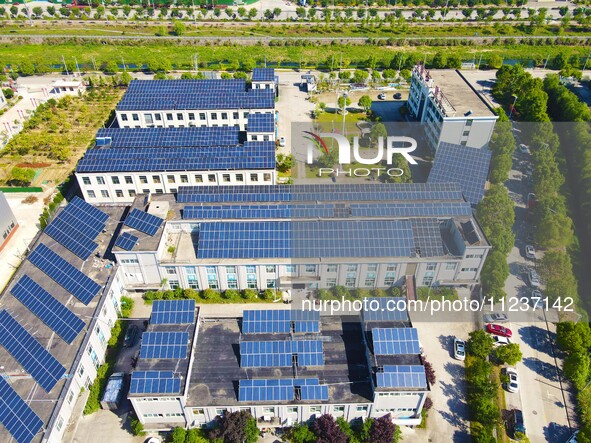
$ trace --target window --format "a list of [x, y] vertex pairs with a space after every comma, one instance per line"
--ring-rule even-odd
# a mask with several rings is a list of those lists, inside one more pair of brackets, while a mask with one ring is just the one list
[[82, 375], [83, 377], [85, 371], [83, 366], [81, 365], [79, 368], [78, 372], [78, 376], [82, 378]]
[[247, 276], [247, 287], [251, 289], [256, 289], [257, 287], [257, 283], [256, 274], [252, 274], [248, 273]]
[[274, 414], [275, 410], [275, 408], [273, 407], [264, 407], [263, 410], [263, 414]]
[[424, 275], [423, 282], [422, 281], [423, 286], [431, 286], [431, 285], [433, 281], [433, 276]]
[[469, 135], [470, 131], [468, 129], [467, 131], [463, 131], [463, 132], [462, 136], [465, 137]]
[[231, 181], [230, 176], [230, 174], [223, 174], [222, 176], [223, 182], [229, 182]]
[[366, 405], [364, 406], [357, 406], [356, 409], [357, 412], [367, 412], [368, 410], [368, 406]]
[[244, 112], [243, 114], [243, 118], [246, 119], [248, 118], [248, 112]]
[[224, 113], [221, 113], [221, 119], [223, 120], [227, 120], [228, 118], [228, 114], [226, 112], [222, 112]]
[[200, 120], [204, 120], [202, 121], [206, 120], [206, 114], [204, 113], [199, 113], [199, 116]]
[[345, 407], [344, 405], [335, 405], [334, 408], [334, 412], [344, 413]]
[[193, 113], [189, 113], [188, 115], [188, 119], [191, 120], [195, 120], [195, 114]]
[[365, 286], [373, 286], [375, 285], [376, 277], [376, 273], [374, 272], [368, 272], [365, 279]]
[[384, 283], [385, 286], [393, 286], [396, 280], [396, 272], [386, 272]]
[[276, 271], [276, 266], [274, 265], [267, 265], [266, 268], [266, 272], [269, 273], [275, 273]]
[[328, 288], [332, 288], [336, 287], [336, 283], [337, 279], [335, 278], [327, 278], [326, 283], [326, 284]]
[[148, 182], [147, 177], [145, 176], [139, 176], [140, 183], [143, 184], [147, 184]]
[[158, 184], [162, 183], [161, 182], [161, 180], [160, 176], [155, 176], [157, 175], [153, 176], [152, 177], [153, 183]]
[[101, 190], [101, 194], [103, 198], [109, 198], [110, 196], [109, 197], [109, 192], [106, 190]]
[[202, 183], [203, 181], [203, 176], [198, 174], [194, 176], [196, 184], [197, 183]]
[[125, 176], [124, 179], [126, 184], [133, 184], [133, 180], [131, 176]]
[[181, 183], [188, 183], [188, 176], [186, 175], [181, 175], [180, 177]]
[[167, 175], [167, 179], [168, 183], [174, 183], [176, 182], [175, 177], [174, 175]]
[[159, 188], [155, 190], [155, 193], [158, 194], [163, 194], [163, 189]]
[[244, 177], [243, 174], [236, 174], [236, 181], [238, 182], [242, 182], [244, 181]]
[[270, 182], [271, 180], [271, 174], [269, 173], [264, 173], [263, 178], [264, 181]]
[[213, 120], [217, 120], [217, 113], [211, 113], [211, 119]]
[[472, 127], [473, 121], [474, 120], [467, 120], [465, 124], [465, 125], [470, 127], [471, 125]]
[[237, 120], [238, 118], [239, 120], [239, 113], [237, 112], [233, 112], [233, 119]]
[[311, 414], [318, 413], [322, 412], [321, 411], [321, 407], [319, 406], [310, 406], [310, 408], [309, 409]]
[[356, 273], [354, 272], [348, 272], [346, 277], [345, 286], [348, 287], [355, 287], [356, 281]]
[[355, 264], [350, 264], [348, 265], [347, 266], [347, 271], [352, 272], [357, 271], [357, 265]]
[[193, 414], [196, 415], [204, 415], [204, 409], [196, 408], [192, 410]]
[[155, 119], [155, 120], [160, 121], [162, 120], [162, 118], [160, 114], [156, 114], [154, 115]]
[[437, 265], [435, 264], [437, 263], [428, 263], [426, 267], [426, 271], [435, 271]]
[[96, 198], [96, 195], [94, 191], [93, 190], [88, 190], [90, 191], [87, 191], [89, 199], [90, 198]]
[[176, 268], [174, 267], [165, 267], [165, 270], [168, 275], [176, 275]]
[[83, 179], [82, 179], [84, 184], [86, 185], [90, 185], [91, 183], [90, 178], [88, 177], [83, 177]]
[[223, 415], [228, 411], [225, 409], [216, 409], [216, 415], [224, 416]]
[[295, 273], [296, 271], [296, 266], [294, 265], [286, 265], [286, 272], [289, 273]]
[[71, 404], [74, 398], [74, 393], [73, 391], [69, 391], [68, 395], [67, 396], [67, 401], [70, 405]]
[[182, 113], [177, 113], [177, 120], [182, 121], [184, 118]]
[[335, 264], [329, 264], [331, 265], [327, 265], [327, 267], [326, 271], [330, 273], [336, 273], [337, 271], [337, 265]]
[[[103, 346], [106, 346], [107, 342], [105, 337], [99, 325], [96, 325], [95, 329], [95, 333], [96, 333], [100, 341]], [[115, 301], [117, 300], [115, 299], [114, 299]]]
[[180, 286], [179, 281], [175, 279], [171, 279], [170, 281], [169, 279], [169, 287], [174, 290], [175, 289], [176, 289]]
[[104, 177], [96, 177], [97, 184], [102, 185], [106, 184], [105, 183]]
[[168, 113], [167, 112], [166, 117], [168, 121], [172, 121], [173, 119], [173, 115], [172, 113]]
[[98, 356], [92, 347], [93, 346], [89, 346], [87, 352], [93, 362], [94, 365], [96, 369], [98, 369], [100, 365], [100, 363], [98, 357]]
[[129, 196], [131, 197], [135, 197], [136, 195], [136, 191], [134, 190], [128, 190]]
[[396, 271], [397, 269], [397, 265], [395, 264], [390, 264], [388, 265], [387, 266], [386, 271]]
[[276, 280], [274, 279], [267, 279], [266, 282], [266, 287], [269, 288], [276, 288]]
[[308, 273], [315, 273], [316, 271], [316, 265], [305, 265], [305, 272]]
[[255, 173], [251, 173], [250, 176], [250, 180], [254, 182], [258, 182], [258, 174]]
[[144, 119], [147, 125], [153, 124], [152, 114], [144, 114]]
[[256, 267], [254, 266], [246, 266], [246, 272], [249, 273], [256, 273]]
[[297, 414], [298, 410], [298, 407], [296, 406], [288, 406], [287, 409], [287, 413], [290, 414]]
[[139, 121], [139, 114], [134, 113], [133, 115], [132, 113], [132, 117], [133, 121]]
[[124, 121], [128, 121], [128, 116], [125, 114], [121, 114], [121, 120]]
[[468, 259], [473, 258], [482, 258], [482, 255], [478, 254], [470, 254], [466, 255], [467, 260]]
[[114, 191], [116, 192], [116, 197], [121, 198], [123, 198], [123, 190], [118, 190]]
[[208, 174], [208, 181], [211, 182], [216, 182], [216, 175], [214, 174]]
[[447, 263], [446, 266], [446, 270], [450, 271], [454, 271], [456, 268], [456, 263]]
[[461, 272], [475, 272], [479, 269], [477, 268], [461, 268]]
[[370, 271], [377, 271], [377, 269], [378, 265], [376, 264], [368, 264], [367, 266], [367, 270]]
[[59, 416], [56, 422], [56, 430], [59, 432], [63, 426], [64, 422], [64, 419], [60, 416]]

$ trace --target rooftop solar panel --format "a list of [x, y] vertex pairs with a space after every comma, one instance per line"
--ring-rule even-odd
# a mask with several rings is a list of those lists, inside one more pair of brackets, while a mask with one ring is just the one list
[[275, 401], [313, 400], [328, 401], [328, 386], [319, 384], [318, 378], [307, 378], [305, 379], [248, 379], [239, 381], [239, 393], [238, 397], [239, 401], [250, 402]]
[[66, 373], [66, 368], [62, 365], [23, 327], [4, 309], [0, 313], [0, 343], [19, 363], [35, 380], [46, 392], [50, 392], [55, 385]]
[[240, 343], [241, 367], [290, 367], [294, 364], [293, 356], [296, 355], [298, 366], [320, 366], [324, 364], [323, 353], [323, 345], [321, 340], [296, 340], [290, 341], [286, 340], [278, 341], [246, 341]]
[[155, 235], [158, 230], [164, 221], [164, 220], [151, 214], [142, 211], [136, 208], [134, 208], [126, 218], [124, 223], [125, 225], [151, 236]]
[[420, 347], [418, 339], [418, 332], [416, 328], [373, 328], [372, 333], [373, 349], [375, 355], [401, 355], [420, 354]]
[[130, 390], [130, 394], [181, 394], [181, 381], [179, 377], [174, 375], [172, 371], [134, 371], [131, 377]]
[[254, 133], [271, 133], [275, 132], [275, 116], [271, 113], [266, 113], [258, 114], [252, 113], [248, 115], [247, 132]]
[[404, 388], [427, 389], [427, 383], [425, 369], [423, 365], [394, 365], [392, 366], [384, 366], [383, 371], [376, 373], [377, 386], [384, 388]]
[[145, 332], [142, 336], [140, 357], [150, 359], [181, 359], [187, 357], [188, 343], [189, 337], [187, 332], [159, 332]]
[[252, 78], [251, 78], [253, 82], [266, 81], [274, 81], [275, 75], [274, 69], [272, 68], [255, 68], [254, 70], [253, 68]]
[[328, 385], [323, 385], [319, 386], [301, 386], [301, 400], [307, 400], [328, 401]]
[[406, 298], [402, 297], [371, 297], [366, 299], [362, 313], [364, 322], [373, 322], [394, 321], [405, 322], [409, 321], [408, 312], [406, 308]]
[[484, 148], [479, 149], [447, 143], [441, 143], [438, 148], [436, 154], [433, 167], [429, 174], [428, 183], [454, 182], [459, 184], [467, 201], [473, 204], [478, 204], [483, 197], [492, 153], [488, 149]]
[[18, 281], [11, 290], [11, 293], [33, 313], [52, 329], [70, 345], [86, 325], [85, 323], [72, 312], [38, 284], [25, 274]]
[[195, 320], [195, 300], [155, 300], [152, 306], [152, 313], [150, 322], [153, 324], [192, 324]]
[[44, 232], [55, 240], [83, 260], [88, 259], [96, 249], [99, 246], [95, 242], [82, 235], [69, 225], [65, 224], [60, 219], [56, 219], [48, 226], [47, 226]]
[[132, 234], [128, 232], [124, 232], [116, 239], [115, 246], [119, 247], [125, 250], [129, 251], [133, 250], [139, 239]]
[[415, 242], [415, 250], [418, 256], [423, 257], [441, 257], [446, 255], [439, 222], [435, 219], [413, 219], [411, 223]]
[[315, 333], [319, 332], [319, 328], [320, 312], [316, 311], [288, 310], [245, 310], [243, 313], [242, 332], [246, 334], [251, 333], [285, 333], [294, 332]]
[[73, 295], [84, 304], [88, 304], [101, 290], [101, 286], [92, 280], [41, 242], [28, 256], [29, 261]]
[[30, 443], [43, 427], [43, 422], [37, 415], [23, 400], [4, 378], [0, 377], [0, 421], [18, 443]]

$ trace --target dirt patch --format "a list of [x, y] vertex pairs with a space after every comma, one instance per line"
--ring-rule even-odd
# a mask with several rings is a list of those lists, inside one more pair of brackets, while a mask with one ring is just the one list
[[34, 168], [32, 169], [44, 168], [48, 167], [52, 165], [51, 163], [41, 162], [24, 162], [16, 165], [16, 167], [25, 168]]

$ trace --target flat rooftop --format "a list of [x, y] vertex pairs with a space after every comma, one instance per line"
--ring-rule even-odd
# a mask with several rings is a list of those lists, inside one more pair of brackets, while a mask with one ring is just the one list
[[[244, 403], [238, 402], [238, 384], [241, 379], [274, 378], [295, 378], [293, 368], [240, 368], [239, 345], [241, 336], [240, 319], [224, 319], [202, 318], [198, 333], [193, 365], [190, 377], [190, 384], [187, 406], [238, 406]], [[323, 341], [324, 353], [324, 365], [320, 367], [308, 367], [298, 368], [297, 378], [317, 377], [321, 384], [329, 384], [329, 403], [369, 403], [373, 400], [361, 324], [358, 316], [329, 316], [321, 317], [320, 332]], [[271, 402], [275, 404], [301, 404], [307, 402], [299, 401]], [[249, 336], [249, 340], [260, 339], [258, 335]], [[283, 333], [276, 336], [282, 337]]]
[[[85, 305], [29, 261], [24, 261], [0, 296], [0, 310], [6, 310], [46, 349], [66, 368], [66, 374], [71, 374], [78, 354], [86, 338], [86, 333], [106, 296], [102, 289], [89, 304]], [[20, 278], [27, 275], [82, 320], [86, 325], [70, 345], [11, 294], [11, 290]], [[82, 260], [48, 235], [42, 233], [31, 247], [31, 252], [41, 242], [95, 282], [104, 287], [116, 268], [113, 262], [102, 258], [111, 245], [113, 233], [117, 230], [125, 208], [113, 206], [99, 208], [109, 216], [104, 232], [99, 233], [96, 242], [99, 248], [86, 261]], [[12, 387], [27, 404], [41, 419], [46, 427], [56, 407], [64, 386], [67, 382], [67, 378], [58, 381], [49, 393], [45, 392], [14, 358], [2, 347], [0, 347], [0, 365], [3, 375]], [[0, 426], [0, 441], [7, 442], [12, 438], [4, 426]], [[41, 431], [32, 442], [40, 442], [43, 435]]]
[[491, 110], [480, 96], [470, 85], [457, 70], [449, 69], [433, 69], [428, 71], [430, 76], [434, 81], [436, 87], [438, 86], [450, 103], [456, 110], [456, 117], [462, 117], [471, 110], [472, 112], [472, 117], [496, 117], [496, 114]]

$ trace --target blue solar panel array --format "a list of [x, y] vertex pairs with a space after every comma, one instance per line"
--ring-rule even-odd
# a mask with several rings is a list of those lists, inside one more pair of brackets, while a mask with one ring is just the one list
[[382, 372], [377, 372], [376, 375], [377, 386], [383, 388], [408, 388], [423, 389], [427, 388], [427, 383], [424, 365], [395, 365], [391, 366], [385, 365]]
[[247, 132], [260, 133], [273, 133], [275, 130], [275, 116], [271, 113], [258, 114], [252, 113], [248, 115]]
[[37, 415], [23, 400], [9, 384], [4, 378], [0, 377], [0, 421], [18, 443], [30, 443], [43, 427], [43, 422]]
[[130, 251], [134, 248], [138, 241], [138, 237], [128, 232], [124, 232], [116, 239], [115, 246], [119, 247], [125, 250]]
[[143, 110], [147, 111], [166, 110], [205, 110], [228, 109], [274, 109], [275, 103], [274, 91], [270, 89], [248, 89], [245, 80], [229, 79], [229, 80], [133, 80], [130, 84], [126, 93], [116, 108], [120, 111]]
[[372, 333], [373, 349], [375, 355], [403, 355], [420, 354], [420, 347], [418, 339], [418, 332], [416, 328], [373, 328]]
[[320, 366], [324, 364], [323, 351], [323, 343], [319, 340], [296, 340], [292, 341], [246, 341], [240, 343], [241, 367], [290, 367], [293, 363], [292, 355], [297, 353], [297, 362], [298, 366]]
[[98, 235], [105, 227], [109, 216], [76, 196], [58, 215], [45, 229], [45, 233], [50, 236], [83, 260], [86, 260], [94, 251], [98, 246], [94, 241]]
[[411, 221], [415, 247], [415, 251], [419, 257], [441, 257], [446, 255], [443, 242], [440, 223], [435, 219], [414, 219]]
[[251, 78], [253, 82], [259, 82], [263, 81], [265, 82], [274, 81], [275, 77], [275, 73], [273, 68], [255, 68], [254, 70], [253, 68], [252, 78]]
[[195, 322], [195, 300], [157, 300], [153, 302], [152, 309], [152, 313], [150, 322], [153, 324], [191, 324]]
[[25, 274], [14, 286], [10, 292], [22, 303], [69, 344], [71, 344], [85, 326], [84, 322], [65, 306], [56, 299], [42, 287]]
[[466, 202], [423, 202], [407, 203], [401, 202], [394, 204], [387, 203], [373, 204], [350, 204], [351, 216], [388, 217], [437, 217], [460, 216], [472, 216], [472, 209], [470, 204]]
[[390, 322], [394, 321], [403, 322], [408, 322], [409, 320], [408, 312], [406, 308], [407, 299], [403, 297], [372, 297], [366, 299], [367, 301], [362, 312], [364, 322]]
[[306, 378], [304, 379], [251, 379], [239, 381], [239, 393], [238, 397], [239, 401], [247, 402], [278, 401], [311, 400], [328, 401], [328, 386], [319, 384], [318, 378]]
[[467, 201], [475, 205], [478, 204], [484, 195], [485, 185], [488, 174], [492, 152], [485, 148], [480, 149], [447, 143], [441, 143], [438, 148], [436, 154], [433, 167], [429, 174], [428, 183], [454, 182], [459, 184]]
[[198, 127], [174, 128], [176, 127], [160, 128], [102, 128], [98, 130], [96, 138], [110, 138], [110, 148], [162, 148], [212, 146], [222, 147], [238, 145], [240, 141], [239, 137], [240, 131], [239, 126], [217, 127], [202, 126]]
[[337, 186], [308, 184], [309, 185], [279, 186], [254, 185], [238, 186], [193, 186], [179, 187], [177, 195], [177, 203], [230, 203], [269, 202], [318, 202], [351, 201], [355, 202], [372, 201], [384, 202], [409, 201], [435, 201], [454, 200], [460, 202], [464, 200], [460, 186], [455, 183], [389, 183], [372, 185], [362, 184], [341, 184]]
[[122, 172], [193, 171], [228, 170], [263, 169], [274, 169], [276, 165], [275, 160], [275, 143], [271, 141], [267, 142], [247, 141], [242, 145], [222, 148], [216, 147], [160, 148], [123, 148], [89, 149], [78, 163], [76, 172], [81, 173], [106, 172]]
[[174, 375], [172, 371], [134, 371], [131, 377], [130, 390], [130, 394], [181, 394], [181, 381], [179, 377]]
[[101, 286], [92, 280], [48, 247], [41, 242], [28, 256], [29, 261], [69, 292], [84, 304], [88, 304], [101, 290]]
[[320, 311], [284, 310], [246, 310], [243, 312], [242, 333], [288, 333], [292, 331], [292, 322], [294, 327], [294, 332], [316, 333], [319, 332]]
[[317, 217], [329, 218], [334, 216], [334, 205], [330, 204], [288, 205], [275, 204], [273, 205], [262, 204], [258, 205], [237, 205], [185, 206], [183, 210], [183, 219], [256, 219], [261, 218], [265, 219], [312, 218], [319, 218]]
[[4, 309], [0, 313], [0, 343], [19, 363], [35, 380], [46, 392], [50, 392], [55, 385], [66, 373], [66, 368], [56, 359], [23, 327]]
[[145, 332], [142, 336], [140, 358], [157, 359], [179, 359], [187, 357], [188, 343], [189, 337], [187, 332]]
[[267, 258], [358, 257], [409, 257], [415, 255], [415, 247], [411, 222], [407, 220], [319, 220], [317, 221], [265, 221], [219, 222], [202, 223], [200, 227], [197, 254], [198, 259], [244, 259]]
[[134, 208], [126, 218], [124, 223], [125, 225], [151, 236], [155, 235], [158, 230], [164, 221], [163, 219], [138, 209]]

